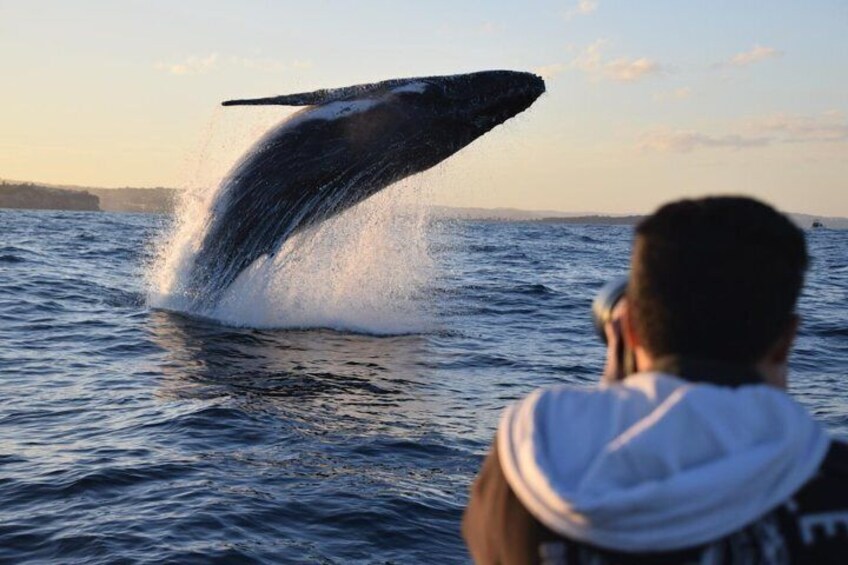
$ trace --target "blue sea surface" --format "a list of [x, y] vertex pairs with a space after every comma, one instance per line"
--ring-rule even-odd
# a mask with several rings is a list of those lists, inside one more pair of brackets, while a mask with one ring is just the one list
[[[593, 295], [607, 279], [626, 272], [631, 227], [469, 221], [443, 224], [431, 236], [437, 274], [421, 298], [437, 320], [436, 329], [418, 334], [378, 336], [320, 329], [262, 330], [232, 328], [147, 307], [143, 275], [151, 260], [152, 243], [166, 219], [148, 215], [0, 210], [0, 562], [83, 563], [352, 563], [465, 562], [468, 558], [458, 530], [468, 488], [492, 439], [501, 409], [538, 386], [559, 383], [592, 386], [602, 369], [604, 350], [595, 336], [589, 312]], [[848, 436], [848, 231], [812, 230], [808, 234], [813, 263], [799, 308], [804, 321], [791, 365], [791, 392], [838, 436]]]

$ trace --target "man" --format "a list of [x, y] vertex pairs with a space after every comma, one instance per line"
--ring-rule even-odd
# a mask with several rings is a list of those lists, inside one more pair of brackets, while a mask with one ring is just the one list
[[[536, 392], [505, 411], [493, 446], [474, 485], [463, 522], [463, 534], [477, 563], [848, 563], [848, 446], [830, 440], [817, 420], [785, 393], [787, 361], [799, 322], [795, 310], [808, 260], [803, 233], [775, 209], [746, 197], [714, 197], [666, 204], [636, 228], [630, 278], [624, 301], [607, 330], [609, 349], [604, 381], [596, 390], [562, 386]], [[635, 357], [636, 374], [622, 375], [621, 349]]]

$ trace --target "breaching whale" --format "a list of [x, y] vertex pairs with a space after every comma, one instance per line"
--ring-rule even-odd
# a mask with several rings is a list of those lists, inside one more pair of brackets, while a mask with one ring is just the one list
[[212, 307], [242, 271], [263, 255], [274, 254], [291, 235], [339, 213], [401, 179], [432, 167], [500, 124], [526, 109], [546, 90], [543, 80], [534, 74], [499, 70], [457, 75], [398, 79], [347, 87], [273, 97], [222, 102], [224, 106], [249, 105], [309, 106], [272, 128], [241, 159], [222, 182], [184, 290], [195, 309]]

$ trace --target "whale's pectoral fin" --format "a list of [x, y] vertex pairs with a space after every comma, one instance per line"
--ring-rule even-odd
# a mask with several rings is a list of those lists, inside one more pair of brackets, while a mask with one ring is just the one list
[[320, 90], [312, 92], [252, 99], [227, 100], [222, 103], [223, 106], [250, 105], [273, 105], [296, 106], [306, 106], [322, 104], [331, 101], [335, 101], [327, 96], [328, 90]]
[[309, 106], [372, 97], [377, 94], [402, 87], [408, 88], [412, 86], [421, 87], [426, 84], [427, 78], [414, 78], [412, 79], [398, 79], [331, 89], [322, 89], [310, 92], [251, 99], [242, 99], [223, 101], [222, 106], [255, 105]]

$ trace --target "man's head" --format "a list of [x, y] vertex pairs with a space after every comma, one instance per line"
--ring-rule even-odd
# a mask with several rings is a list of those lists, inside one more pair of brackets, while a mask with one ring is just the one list
[[803, 232], [786, 217], [763, 203], [745, 197], [710, 197], [696, 200], [684, 200], [667, 204], [640, 223], [636, 229], [630, 280], [627, 295], [630, 339], [652, 358], [674, 355], [745, 364], [758, 364], [772, 355], [778, 363], [788, 352], [797, 322], [794, 310], [802, 285], [808, 259]]

